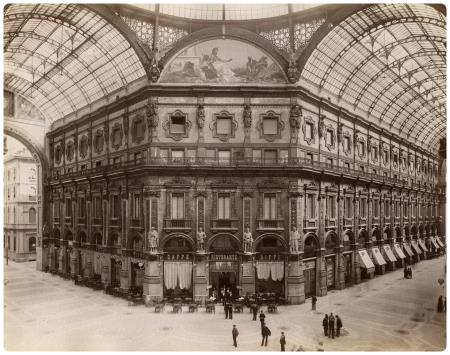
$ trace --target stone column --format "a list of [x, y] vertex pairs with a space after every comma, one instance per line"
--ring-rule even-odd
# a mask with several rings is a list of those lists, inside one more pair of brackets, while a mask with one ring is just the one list
[[58, 261], [58, 271], [61, 273], [65, 272], [65, 266], [63, 262], [64, 260], [64, 255], [66, 251], [66, 247], [62, 246], [59, 248]]
[[101, 280], [103, 285], [106, 286], [110, 284], [110, 276], [111, 264], [111, 260], [109, 256], [104, 254], [101, 257], [101, 266], [102, 264], [101, 271]]
[[208, 298], [207, 287], [207, 281], [206, 274], [207, 268], [206, 269], [207, 261], [205, 256], [200, 256], [196, 255], [194, 258], [193, 272], [194, 278], [194, 282], [193, 286], [194, 292], [194, 300], [200, 302], [204, 304], [206, 299]]
[[343, 247], [342, 245], [337, 248], [336, 249], [336, 262], [337, 268], [335, 285], [336, 289], [340, 290], [345, 288], [345, 259], [342, 253], [343, 251]]
[[91, 250], [86, 250], [85, 253], [86, 266], [85, 267], [85, 276], [89, 277], [89, 278], [93, 276], [93, 257], [94, 259], [93, 251]]
[[357, 254], [358, 254], [358, 244], [356, 243], [352, 245], [352, 251], [353, 249], [352, 256], [352, 280], [354, 284], [359, 284], [361, 281], [361, 274], [360, 267]]
[[326, 261], [324, 256], [325, 252], [325, 248], [321, 248], [319, 252], [318, 253], [316, 264], [316, 294], [319, 296], [325, 296], [327, 293], [327, 280]]
[[126, 291], [128, 291], [129, 287], [129, 264], [130, 262], [128, 258], [123, 258], [120, 272], [120, 289]]
[[303, 264], [302, 259], [303, 251], [299, 255], [289, 255], [288, 259], [287, 272], [287, 289], [286, 293], [287, 299], [289, 304], [300, 304], [305, 302], [304, 280], [303, 269]]
[[242, 261], [241, 274], [241, 296], [245, 296], [247, 293], [254, 294], [256, 286], [256, 273], [254, 261], [253, 257], [244, 256]]
[[143, 293], [145, 297], [145, 301], [147, 305], [160, 300], [163, 298], [163, 260], [158, 257], [154, 257], [150, 260], [146, 261], [145, 266], [145, 272], [143, 282]]
[[75, 278], [76, 274], [77, 276], [79, 271], [78, 269], [78, 265], [77, 260], [78, 262], [77, 252], [75, 249], [71, 249], [73, 250], [68, 254], [68, 257], [70, 257], [70, 265], [71, 277], [74, 278]]

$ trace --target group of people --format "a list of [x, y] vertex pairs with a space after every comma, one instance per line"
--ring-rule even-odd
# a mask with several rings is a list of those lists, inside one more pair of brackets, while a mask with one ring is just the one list
[[404, 278], [411, 279], [412, 279], [412, 270], [410, 266], [406, 266], [405, 264], [404, 271]]
[[340, 332], [343, 325], [341, 318], [338, 315], [334, 316], [331, 312], [329, 316], [326, 314], [323, 320], [323, 323], [324, 335], [328, 337], [333, 339], [340, 336]]
[[226, 319], [233, 319], [233, 306], [231, 302], [225, 301], [223, 305], [224, 306], [225, 318]]

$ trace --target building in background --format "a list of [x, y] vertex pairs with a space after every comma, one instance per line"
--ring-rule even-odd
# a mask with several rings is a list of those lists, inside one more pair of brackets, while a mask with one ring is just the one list
[[4, 247], [8, 249], [8, 257], [15, 261], [27, 261], [36, 259], [37, 216], [37, 170], [35, 161], [25, 147], [13, 139], [8, 138], [8, 144], [9, 154], [4, 156]]

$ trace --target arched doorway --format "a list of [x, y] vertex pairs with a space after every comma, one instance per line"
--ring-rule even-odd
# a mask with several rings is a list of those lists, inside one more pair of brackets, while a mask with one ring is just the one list
[[303, 263], [304, 283], [305, 297], [307, 298], [312, 296], [316, 294], [316, 273], [317, 253], [320, 247], [318, 239], [316, 235], [312, 233], [309, 233], [304, 236], [304, 246]]
[[283, 254], [287, 251], [286, 245], [281, 236], [273, 234], [259, 236], [255, 241], [255, 251], [258, 253], [256, 259], [255, 289], [257, 293], [274, 296], [275, 298], [284, 297], [285, 293], [285, 259]]
[[344, 250], [343, 252], [344, 266], [344, 274], [345, 284], [348, 285], [352, 284], [352, 277], [353, 257], [353, 253], [352, 246], [355, 242], [355, 237], [353, 231], [349, 229], [344, 231], [342, 238]]
[[163, 286], [163, 296], [172, 299], [193, 298], [193, 262], [194, 242], [189, 236], [182, 234], [174, 234], [167, 237], [161, 242], [164, 253]]
[[337, 274], [336, 276], [337, 268], [337, 257], [336, 259], [337, 252], [337, 248], [339, 247], [337, 235], [334, 231], [330, 231], [326, 236], [325, 243], [325, 264], [327, 279], [326, 277], [327, 283], [327, 289], [330, 290], [336, 288], [336, 284]]
[[238, 253], [240, 252], [240, 244], [238, 239], [234, 235], [222, 233], [213, 237], [209, 242], [207, 246], [208, 251], [211, 252], [209, 260], [209, 282], [212, 291], [216, 290], [218, 295], [219, 300], [221, 300], [223, 296], [221, 290], [227, 291], [228, 288], [234, 298], [239, 295], [238, 285], [240, 284], [239, 275], [239, 269], [240, 261]]
[[66, 246], [65, 252], [63, 256], [63, 263], [64, 267], [63, 271], [66, 276], [70, 276], [71, 272], [71, 264], [70, 259], [71, 259], [70, 255], [72, 251], [73, 239], [73, 234], [71, 230], [67, 229], [65, 232], [64, 239], [64, 243]]

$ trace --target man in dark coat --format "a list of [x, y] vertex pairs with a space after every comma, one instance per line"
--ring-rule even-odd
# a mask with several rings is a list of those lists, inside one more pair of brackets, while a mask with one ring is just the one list
[[336, 337], [339, 337], [340, 335], [340, 331], [343, 325], [342, 322], [341, 318], [337, 315], [336, 316]]
[[229, 312], [228, 303], [224, 303], [225, 319], [228, 319]]
[[444, 312], [444, 304], [442, 295], [440, 295], [438, 301], [437, 312], [442, 313]]
[[266, 323], [262, 323], [261, 333], [262, 335], [262, 341], [261, 346], [267, 346], [268, 336], [272, 335], [271, 334], [270, 329], [264, 324]]
[[335, 335], [335, 318], [333, 315], [333, 313], [330, 313], [330, 315], [328, 319], [328, 337], [334, 339]]
[[280, 342], [281, 348], [281, 352], [285, 352], [286, 339], [285, 338], [284, 332], [281, 332]]
[[265, 322], [265, 315], [261, 309], [261, 311], [259, 317], [260, 322], [261, 324], [261, 328], [262, 328]]
[[404, 278], [408, 278], [408, 269], [406, 265], [405, 264], [404, 271]]
[[257, 315], [258, 309], [256, 304], [253, 304], [252, 307], [253, 316], [253, 320], [256, 321], [257, 319]]
[[228, 303], [228, 311], [229, 319], [232, 319], [233, 317], [233, 307], [232, 303]]
[[237, 347], [237, 338], [239, 334], [238, 329], [237, 330], [236, 325], [233, 325], [232, 333], [233, 341], [233, 346], [236, 347]]
[[311, 301], [312, 299], [312, 310], [316, 310], [317, 297], [314, 295], [313, 294]]
[[326, 336], [328, 336], [328, 316], [326, 313], [325, 316], [323, 320], [323, 324], [324, 334]]

